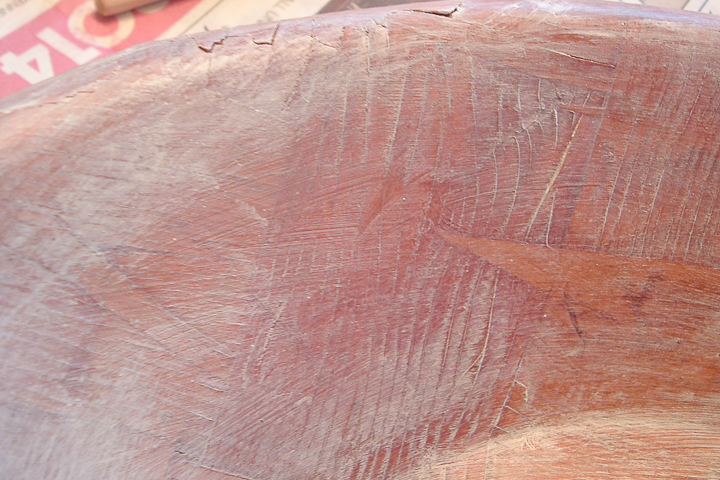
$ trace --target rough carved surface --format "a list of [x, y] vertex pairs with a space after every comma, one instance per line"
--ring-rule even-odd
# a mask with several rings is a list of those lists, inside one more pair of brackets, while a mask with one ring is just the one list
[[510, 3], [421, 4], [251, 27], [146, 45], [55, 79], [0, 103], [0, 469], [0, 477], [18, 479], [481, 479], [718, 478], [720, 474], [720, 222], [719, 191], [720, 24], [716, 18], [613, 4]]

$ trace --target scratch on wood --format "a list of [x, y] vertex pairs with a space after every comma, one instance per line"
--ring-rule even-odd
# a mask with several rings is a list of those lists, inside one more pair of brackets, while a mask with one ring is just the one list
[[584, 62], [586, 62], [597, 65], [608, 67], [615, 69], [616, 67], [615, 65], [595, 60], [582, 57], [551, 49], [545, 48], [545, 50], [555, 54], [559, 55]]
[[279, 27], [279, 23], [277, 23], [271, 34], [269, 39], [257, 39], [253, 38], [252, 40], [254, 44], [259, 45], [267, 45], [272, 46], [274, 43]]
[[476, 382], [483, 365], [485, 358], [489, 341], [493, 317], [494, 315], [495, 302], [497, 293], [497, 286], [500, 273], [498, 270], [493, 286], [492, 295], [488, 319], [488, 324], [486, 329], [486, 333], [482, 350], [480, 354], [467, 371], [469, 371], [475, 365], [477, 365], [477, 371], [476, 371], [473, 379], [473, 383]]
[[444, 9], [414, 9], [410, 11], [417, 13], [428, 14], [442, 17], [451, 18], [458, 10], [460, 6], [456, 6], [456, 7], [450, 10]]
[[568, 302], [567, 294], [563, 291], [563, 305], [570, 321], [578, 337], [583, 341], [583, 332], [580, 327], [577, 319], [577, 315], [573, 312]]
[[452, 395], [460, 381], [472, 370], [476, 368], [472, 383], [475, 384], [483, 366], [489, 342], [490, 334], [494, 313], [494, 309], [497, 291], [497, 286], [500, 273], [501, 272], [497, 271], [492, 291], [492, 296], [489, 310], [488, 319], [483, 346], [481, 352], [457, 380], [450, 391], [448, 397]]
[[[493, 424], [491, 428], [490, 436], [492, 436], [492, 430], [498, 429], [508, 434], [508, 432], [504, 430], [498, 426], [502, 417], [504, 411], [507, 406], [511, 393], [516, 384], [518, 384], [518, 378], [519, 374], [524, 358], [524, 352], [515, 369], [513, 379], [504, 399], [503, 403]], [[525, 397], [527, 402], [527, 387], [523, 386], [525, 389]]]
[[210, 53], [214, 50], [215, 46], [222, 45], [227, 38], [233, 37], [232, 35], [226, 34], [218, 40], [214, 40], [210, 45], [204, 45], [200, 43], [192, 36], [189, 36], [195, 43], [198, 48], [202, 51], [206, 53]]
[[[239, 474], [222, 469], [216, 468], [206, 465], [202, 463], [198, 463], [185, 460], [183, 463], [187, 466], [193, 467], [193, 469], [200, 469], [205, 470], [219, 474], [229, 478], [235, 479], [246, 480], [261, 480], [259, 479]], [[200, 474], [200, 472], [186, 472], [191, 474]], [[193, 475], [193, 479], [195, 476]]]
[[549, 181], [533, 214], [528, 224], [526, 235], [526, 239], [529, 235], [531, 229], [537, 217], [542, 206], [546, 200], [549, 193], [555, 184], [566, 161], [571, 147], [583, 117], [581, 114], [577, 121], [567, 145], [563, 152], [558, 165]]

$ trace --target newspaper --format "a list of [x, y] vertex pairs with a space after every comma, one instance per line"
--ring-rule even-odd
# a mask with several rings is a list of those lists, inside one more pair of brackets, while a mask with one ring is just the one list
[[184, 34], [239, 25], [258, 23], [313, 15], [323, 7], [327, 0], [164, 0], [133, 11], [107, 18], [97, 14], [92, 0], [0, 0], [0, 98], [77, 66], [145, 41], [170, 38]]
[[[0, 98], [77, 66], [145, 41], [170, 38], [184, 34], [227, 27], [302, 17], [315, 14], [325, 6], [326, 0], [164, 0], [133, 11], [107, 18], [97, 15], [92, 0], [0, 0]], [[720, 0], [645, 0], [645, 3], [706, 13], [720, 13]], [[643, 0], [620, 0], [629, 3], [643, 3]]]

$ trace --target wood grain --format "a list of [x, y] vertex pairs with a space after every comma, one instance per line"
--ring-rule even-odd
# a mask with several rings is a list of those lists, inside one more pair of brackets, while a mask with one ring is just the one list
[[497, 2], [416, 4], [235, 29], [145, 45], [79, 69], [0, 101], [0, 469], [0, 477], [16, 479], [483, 479], [718, 478], [720, 474], [720, 183], [720, 56], [720, 22], [708, 16], [612, 3]]

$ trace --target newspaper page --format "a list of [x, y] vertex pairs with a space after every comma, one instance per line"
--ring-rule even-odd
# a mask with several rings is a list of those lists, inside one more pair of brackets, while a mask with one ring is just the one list
[[128, 12], [111, 17], [104, 17], [97, 14], [92, 0], [0, 0], [0, 98], [77, 66], [145, 41], [170, 38], [184, 34], [239, 25], [258, 23], [313, 15], [323, 7], [327, 0], [165, 0]]

